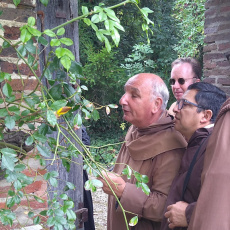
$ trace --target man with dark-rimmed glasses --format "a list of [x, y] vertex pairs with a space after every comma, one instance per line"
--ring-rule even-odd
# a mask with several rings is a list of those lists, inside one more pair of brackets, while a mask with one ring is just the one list
[[[200, 63], [195, 59], [190, 57], [185, 57], [187, 58], [179, 58], [174, 61], [171, 65], [172, 69], [171, 72], [171, 77], [169, 81], [170, 84], [172, 89], [173, 94], [177, 101], [181, 99], [183, 94], [187, 90], [188, 86], [196, 82], [200, 82], [202, 75], [202, 71]], [[176, 102], [174, 102], [168, 110], [169, 114], [174, 115], [173, 110], [176, 104]]]
[[208, 139], [212, 131], [216, 117], [221, 106], [226, 99], [225, 93], [217, 87], [205, 82], [198, 82], [189, 86], [187, 91], [184, 94], [177, 102], [173, 110], [175, 114], [175, 129], [179, 131], [185, 138], [188, 143], [188, 145], [183, 156], [178, 174], [173, 181], [166, 203], [164, 216], [161, 227], [161, 230], [167, 230], [171, 229], [182, 230], [186, 230], [188, 227], [192, 213], [199, 195], [201, 187], [201, 175], [203, 167], [204, 154], [207, 145]]

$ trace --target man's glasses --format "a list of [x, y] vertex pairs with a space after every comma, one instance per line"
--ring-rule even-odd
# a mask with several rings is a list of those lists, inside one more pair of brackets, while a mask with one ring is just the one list
[[178, 110], [181, 110], [182, 109], [184, 105], [189, 104], [201, 109], [206, 109], [201, 106], [197, 104], [191, 102], [185, 99], [179, 99], [181, 100], [177, 101]]
[[[186, 78], [188, 79], [180, 78], [178, 79], [178, 83], [181, 85], [183, 85], [187, 80], [195, 78], [195, 77], [191, 78]], [[172, 78], [170, 79], [169, 80], [170, 85], [174, 85], [176, 81], [176, 80]]]

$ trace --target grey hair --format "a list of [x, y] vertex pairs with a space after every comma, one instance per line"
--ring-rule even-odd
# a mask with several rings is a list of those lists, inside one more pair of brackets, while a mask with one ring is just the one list
[[166, 85], [163, 81], [158, 81], [154, 80], [152, 83], [152, 91], [153, 95], [152, 95], [153, 97], [151, 98], [160, 97], [162, 100], [162, 104], [161, 108], [163, 111], [166, 110], [167, 105], [169, 98], [169, 93], [168, 89]]

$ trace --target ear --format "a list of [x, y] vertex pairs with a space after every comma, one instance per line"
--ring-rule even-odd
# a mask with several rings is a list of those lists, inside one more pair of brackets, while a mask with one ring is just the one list
[[201, 119], [201, 123], [209, 123], [211, 119], [213, 114], [211, 110], [204, 110], [203, 113], [203, 115]]
[[163, 104], [162, 98], [158, 97], [153, 101], [153, 104], [152, 113], [154, 113], [154, 114], [158, 112], [160, 109], [161, 111], [162, 102]]
[[197, 77], [195, 82], [200, 82], [200, 79], [198, 78]]

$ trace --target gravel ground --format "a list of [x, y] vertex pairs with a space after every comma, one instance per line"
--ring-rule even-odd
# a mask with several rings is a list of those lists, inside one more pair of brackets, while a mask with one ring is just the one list
[[96, 190], [98, 191], [92, 193], [93, 205], [94, 212], [94, 216], [95, 226], [96, 230], [106, 230], [107, 228], [106, 221], [107, 223], [107, 205], [108, 195], [103, 192], [101, 188], [100, 188]]

